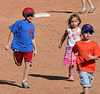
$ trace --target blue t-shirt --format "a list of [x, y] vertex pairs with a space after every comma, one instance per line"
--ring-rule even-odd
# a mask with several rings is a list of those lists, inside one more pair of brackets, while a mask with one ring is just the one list
[[12, 24], [9, 28], [13, 34], [14, 36], [14, 38], [11, 45], [11, 49], [23, 52], [26, 52], [33, 51], [33, 46], [32, 39], [34, 39], [34, 35], [35, 27], [32, 23], [29, 23], [25, 20], [18, 20], [20, 21], [16, 21], [13, 25]]

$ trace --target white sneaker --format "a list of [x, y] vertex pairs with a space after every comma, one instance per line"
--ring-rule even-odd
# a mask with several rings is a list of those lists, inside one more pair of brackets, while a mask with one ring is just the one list
[[22, 87], [25, 88], [30, 88], [30, 87], [27, 82], [28, 81], [24, 81], [23, 83], [22, 81]]

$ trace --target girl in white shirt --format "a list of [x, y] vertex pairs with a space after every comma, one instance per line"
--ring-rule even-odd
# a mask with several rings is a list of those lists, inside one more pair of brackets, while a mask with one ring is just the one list
[[78, 54], [78, 53], [75, 54], [74, 61], [72, 67], [71, 66], [71, 57], [72, 49], [75, 44], [75, 42], [80, 40], [81, 32], [81, 28], [80, 30], [79, 26], [81, 22], [81, 20], [79, 16], [77, 15], [79, 14], [72, 14], [68, 20], [69, 29], [68, 27], [67, 31], [66, 29], [64, 35], [62, 36], [61, 41], [58, 47], [61, 48], [64, 41], [65, 41], [65, 40], [67, 36], [67, 43], [66, 47], [65, 54], [63, 62], [64, 65], [69, 65], [69, 81], [74, 81], [73, 74], [73, 70], [75, 64], [76, 66], [76, 58]]

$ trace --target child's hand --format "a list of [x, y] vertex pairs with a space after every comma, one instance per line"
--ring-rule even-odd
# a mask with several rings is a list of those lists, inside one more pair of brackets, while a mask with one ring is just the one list
[[62, 45], [60, 44], [58, 46], [61, 50]]
[[8, 50], [9, 49], [9, 45], [6, 45], [5, 49]]
[[93, 56], [89, 53], [87, 55], [89, 59], [92, 59], [97, 60], [99, 57], [97, 55]]
[[73, 66], [74, 59], [73, 61], [72, 59], [70, 67], [73, 68], [74, 64]]
[[89, 52], [87, 55], [89, 59], [93, 59], [93, 57]]
[[37, 50], [34, 50], [33, 53], [33, 55], [37, 55]]

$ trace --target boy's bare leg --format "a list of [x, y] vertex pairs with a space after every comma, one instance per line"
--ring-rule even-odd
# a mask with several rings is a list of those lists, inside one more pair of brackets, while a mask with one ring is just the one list
[[83, 94], [89, 94], [89, 88], [87, 87], [83, 87]]
[[30, 67], [30, 64], [29, 63], [25, 63], [25, 68], [24, 73], [23, 80], [27, 80], [28, 75]]
[[28, 72], [29, 74], [30, 64], [29, 63], [25, 63], [25, 67], [23, 79], [22, 83], [22, 87], [25, 88], [30, 88], [30, 87], [27, 82]]

